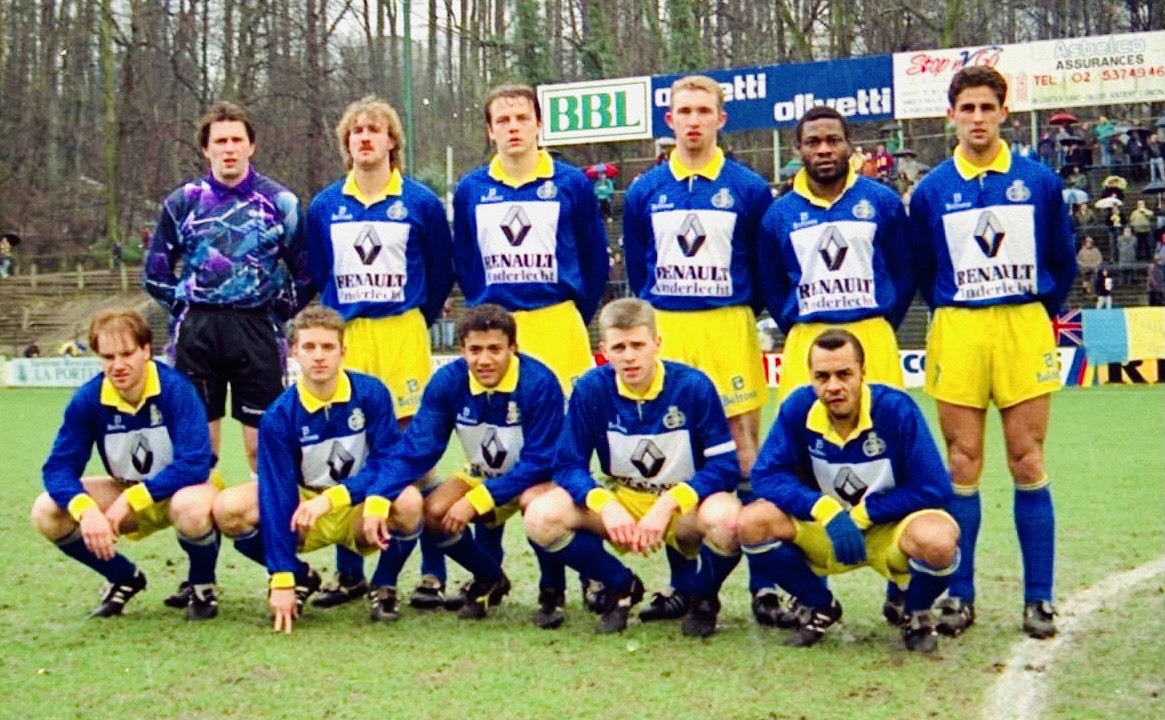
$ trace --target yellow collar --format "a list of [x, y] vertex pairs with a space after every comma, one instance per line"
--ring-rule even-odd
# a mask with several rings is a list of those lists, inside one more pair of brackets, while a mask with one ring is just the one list
[[103, 379], [100, 392], [100, 400], [101, 404], [115, 408], [121, 412], [129, 414], [136, 414], [143, 406], [148, 399], [161, 394], [160, 377], [154, 360], [149, 360], [146, 364], [146, 375], [142, 394], [137, 404], [133, 406], [124, 398], [120, 394], [108, 378]]
[[525, 184], [538, 179], [551, 179], [554, 173], [553, 161], [548, 151], [544, 150], [538, 150], [538, 161], [531, 176], [524, 178], [515, 178], [511, 176], [504, 170], [499, 156], [495, 155], [490, 163], [488, 171], [490, 177], [505, 185], [514, 188], [518, 188]]
[[954, 152], [954, 163], [957, 171], [964, 180], [970, 180], [989, 171], [1001, 173], [1006, 173], [1010, 170], [1011, 162], [1011, 153], [1008, 144], [1001, 138], [999, 150], [993, 160], [985, 166], [979, 166], [974, 164], [963, 154], [961, 146], [957, 146]]
[[685, 180], [695, 176], [700, 176], [713, 181], [717, 179], [725, 164], [725, 157], [721, 148], [717, 147], [711, 160], [701, 168], [689, 168], [679, 158], [678, 150], [673, 150], [669, 157], [669, 167], [676, 180]]
[[793, 191], [803, 197], [813, 205], [827, 209], [841, 199], [844, 195], [857, 181], [858, 174], [851, 165], [848, 170], [846, 181], [841, 194], [832, 202], [816, 195], [812, 191], [808, 182], [808, 173], [803, 167], [797, 172], [794, 178]]
[[354, 172], [349, 172], [342, 189], [343, 194], [353, 197], [367, 208], [392, 196], [398, 196], [402, 195], [403, 177], [397, 168], [393, 168], [385, 188], [378, 194], [371, 196], [365, 196], [356, 182]]
[[620, 396], [631, 400], [640, 401], [653, 400], [657, 398], [663, 390], [665, 371], [664, 365], [661, 360], [657, 358], [655, 362], [655, 371], [651, 382], [643, 393], [639, 393], [628, 387], [616, 373], [616, 379], [617, 391]]
[[834, 429], [826, 407], [819, 399], [811, 407], [806, 420], [806, 427], [811, 431], [821, 434], [825, 440], [839, 447], [843, 447], [851, 440], [857, 437], [863, 432], [873, 428], [871, 412], [871, 392], [868, 384], [863, 383], [861, 387], [858, 423], [851, 433], [843, 439]]
[[484, 393], [500, 392], [509, 393], [515, 392], [519, 378], [519, 359], [517, 353], [511, 356], [509, 366], [497, 385], [491, 388], [482, 385], [470, 371], [469, 376], [469, 385], [471, 395], [480, 395]]
[[346, 371], [340, 370], [337, 385], [331, 397], [327, 399], [317, 398], [304, 384], [302, 377], [297, 380], [296, 387], [298, 397], [305, 410], [310, 413], [315, 413], [336, 403], [350, 402], [352, 391], [351, 382]]

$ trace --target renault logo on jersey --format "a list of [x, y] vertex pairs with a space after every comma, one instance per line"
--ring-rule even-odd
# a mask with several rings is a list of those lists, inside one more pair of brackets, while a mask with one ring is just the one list
[[701, 248], [706, 240], [706, 232], [696, 213], [689, 213], [683, 222], [677, 235], [677, 241], [685, 257], [693, 257]]
[[334, 441], [327, 460], [327, 465], [329, 469], [329, 476], [335, 481], [339, 482], [346, 479], [350, 476], [355, 464], [355, 457], [343, 447], [339, 441]]
[[641, 439], [632, 455], [631, 462], [639, 471], [644, 478], [654, 478], [662, 469], [666, 459], [662, 451], [649, 439]]
[[520, 246], [524, 241], [530, 230], [531, 224], [528, 217], [520, 205], [513, 205], [503, 218], [501, 225], [501, 229], [508, 243], [514, 247]]
[[377, 258], [382, 248], [382, 244], [372, 225], [365, 225], [360, 232], [354, 243], [354, 248], [362, 263], [367, 266], [372, 264]]
[[973, 235], [974, 239], [985, 256], [993, 258], [997, 255], [1004, 239], [1005, 233], [1001, 224], [991, 211], [986, 211], [979, 216]]
[[839, 470], [834, 480], [833, 486], [839, 497], [850, 505], [857, 505], [861, 500], [868, 487], [850, 467], [844, 467]]
[[828, 225], [824, 230], [819, 240], [817, 249], [829, 271], [836, 271], [843, 265], [848, 249], [848, 244], [841, 232], [834, 225]]
[[502, 467], [505, 462], [508, 452], [506, 448], [499, 438], [496, 428], [490, 427], [483, 437], [481, 445], [482, 457], [490, 468], [496, 470]]
[[131, 449], [130, 457], [133, 466], [140, 474], [144, 476], [149, 474], [152, 468], [154, 460], [154, 455], [150, 447], [148, 440], [142, 435], [138, 435], [135, 439]]

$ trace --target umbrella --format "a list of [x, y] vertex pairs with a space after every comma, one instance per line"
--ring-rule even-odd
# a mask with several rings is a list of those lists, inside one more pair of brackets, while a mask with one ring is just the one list
[[1066, 188], [1062, 190], [1063, 200], [1066, 204], [1073, 205], [1078, 205], [1085, 204], [1089, 198], [1086, 192], [1078, 188]]
[[779, 178], [786, 179], [795, 175], [802, 168], [802, 162], [798, 159], [793, 159], [780, 169], [779, 174]]
[[895, 151], [893, 154], [896, 157], [907, 157], [905, 156], [917, 157], [918, 153], [914, 150], [910, 148], [904, 147]]
[[1085, 141], [1082, 137], [1071, 135], [1059, 139], [1059, 143], [1065, 146], [1080, 145], [1084, 145]]
[[619, 173], [619, 168], [613, 163], [608, 162], [585, 166], [584, 173], [592, 180], [596, 179], [600, 173], [604, 174], [609, 178], [616, 177]]
[[1048, 120], [1049, 124], [1056, 125], [1070, 125], [1077, 122], [1077, 118], [1072, 114], [1064, 111], [1060, 111], [1052, 115]]
[[20, 236], [14, 233], [9, 232], [2, 235], [0, 235], [0, 239], [3, 239], [8, 241], [10, 247], [15, 247], [21, 244], [22, 240]]
[[1142, 189], [1142, 193], [1147, 194], [1160, 194], [1165, 193], [1165, 182], [1157, 181], [1147, 185]]
[[902, 129], [901, 123], [893, 122], [889, 122], [879, 127], [879, 131], [883, 133], [893, 133], [898, 131]]
[[1123, 202], [1119, 198], [1110, 196], [1109, 197], [1105, 197], [1095, 202], [1094, 207], [1101, 209], [1108, 209], [1114, 207], [1123, 205]]
[[1127, 189], [1127, 180], [1120, 176], [1113, 175], [1106, 177], [1102, 183], [1103, 186], [1107, 188], [1112, 188]]

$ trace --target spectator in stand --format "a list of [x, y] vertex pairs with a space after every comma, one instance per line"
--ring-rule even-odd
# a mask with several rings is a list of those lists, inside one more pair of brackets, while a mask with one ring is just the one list
[[1057, 142], [1053, 131], [1049, 129], [1040, 136], [1037, 148], [1037, 154], [1040, 161], [1048, 167], [1054, 167], [1055, 163]]
[[1130, 284], [1134, 267], [1137, 260], [1136, 250], [1137, 240], [1130, 226], [1125, 226], [1117, 239], [1117, 255], [1118, 263], [1121, 273], [1121, 283]]
[[1095, 133], [1101, 153], [1101, 164], [1105, 167], [1110, 167], [1114, 164], [1110, 148], [1110, 142], [1113, 136], [1115, 125], [1104, 116], [1100, 116], [1099, 121], [1095, 129]]
[[600, 211], [605, 222], [609, 222], [612, 218], [612, 201], [615, 194], [615, 189], [613, 181], [607, 176], [605, 172], [600, 171], [594, 185], [594, 192], [599, 204]]
[[1029, 134], [1018, 119], [1013, 119], [1008, 137], [1009, 144], [1010, 142], [1012, 154], [1019, 156], [1026, 157], [1030, 152]]
[[1129, 215], [1128, 225], [1137, 238], [1136, 245], [1136, 260], [1141, 261], [1150, 261], [1153, 253], [1151, 235], [1154, 223], [1154, 214], [1146, 205], [1145, 200], [1139, 200], [1136, 206]]
[[1134, 127], [1125, 136], [1124, 150], [1132, 167], [1129, 173], [1133, 179], [1140, 180], [1144, 179], [1144, 170], [1142, 166], [1147, 160], [1145, 141], [1145, 136], [1137, 130], [1144, 130], [1138, 127], [1138, 123], [1134, 122]]
[[1165, 183], [1165, 141], [1162, 140], [1160, 133], [1156, 132], [1149, 135], [1146, 150], [1147, 156], [1149, 160], [1150, 170], [1150, 182], [1156, 182]]
[[0, 278], [5, 278], [9, 277], [12, 263], [12, 245], [7, 234], [0, 237]]
[[1097, 220], [1096, 215], [1087, 203], [1078, 205], [1075, 212], [1072, 217], [1078, 228], [1087, 228], [1095, 224]]
[[1096, 296], [1096, 309], [1110, 309], [1113, 307], [1112, 302], [1112, 292], [1115, 282], [1108, 269], [1102, 266], [1097, 273], [1094, 283], [1094, 289]]
[[1086, 192], [1089, 190], [1089, 183], [1088, 176], [1082, 171], [1083, 165], [1073, 164], [1069, 164], [1066, 176], [1065, 186], [1082, 190]]
[[1148, 304], [1151, 306], [1165, 306], [1165, 253], [1159, 253], [1154, 259], [1148, 273], [1146, 284], [1146, 288], [1148, 296]]
[[1077, 260], [1084, 291], [1088, 293], [1091, 289], [1094, 281], [1094, 277], [1103, 261], [1102, 255], [1096, 246], [1091, 236], [1084, 236], [1080, 250], [1077, 254]]
[[885, 181], [892, 176], [894, 168], [894, 158], [887, 150], [885, 144], [878, 144], [873, 156], [879, 179]]
[[1119, 205], [1115, 205], [1109, 209], [1105, 223], [1108, 229], [1113, 242], [1112, 246], [1115, 248], [1117, 239], [1121, 234], [1122, 230], [1126, 223], [1126, 219], [1124, 213]]

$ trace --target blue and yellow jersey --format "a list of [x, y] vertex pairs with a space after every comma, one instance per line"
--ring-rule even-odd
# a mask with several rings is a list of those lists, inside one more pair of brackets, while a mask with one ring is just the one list
[[865, 519], [864, 526], [895, 522], [920, 509], [945, 509], [952, 493], [951, 479], [920, 409], [905, 392], [880, 384], [862, 385], [858, 424], [848, 437], [840, 437], [831, 426], [826, 406], [817, 400], [813, 388], [807, 386], [797, 389], [785, 400], [761, 450], [752, 473], [752, 487], [756, 497], [771, 501], [796, 520], [821, 520], [820, 509], [833, 503], [818, 504], [825, 496], [839, 501], [844, 509], [855, 508], [854, 516]]
[[736, 450], [719, 397], [708, 376], [688, 366], [668, 361], [657, 361], [654, 378], [644, 393], [637, 393], [624, 385], [609, 364], [594, 369], [581, 376], [570, 398], [565, 425], [558, 447], [554, 480], [570, 493], [575, 502], [597, 511], [614, 496], [596, 481], [590, 470], [592, 454], [598, 454], [601, 471], [617, 486], [657, 495], [667, 492], [673, 495], [686, 514], [712, 493], [735, 490], [740, 480]]
[[518, 353], [512, 358], [508, 370], [495, 388], [486, 388], [476, 381], [463, 358], [439, 368], [424, 391], [419, 409], [405, 433], [403, 441], [393, 450], [380, 484], [368, 491], [371, 496], [394, 497], [406, 486], [424, 476], [444, 454], [451, 433], [456, 432], [468, 463], [466, 472], [485, 481], [466, 495], [479, 514], [486, 514], [495, 507], [506, 504], [533, 485], [550, 480], [553, 468], [554, 452], [562, 427], [565, 401], [559, 382], [547, 367], [535, 359]]
[[[225, 186], [210, 175], [177, 188], [165, 199], [146, 259], [143, 277], [145, 290], [176, 317], [189, 305], [210, 305], [243, 309], [268, 308], [280, 321], [292, 318], [314, 297], [315, 291], [309, 272], [299, 202], [291, 191], [253, 170], [235, 187]], [[174, 274], [181, 263], [180, 275]]]
[[297, 534], [289, 525], [300, 500], [300, 489], [327, 495], [335, 508], [361, 502], [368, 488], [377, 481], [388, 454], [401, 437], [387, 389], [377, 378], [346, 370], [340, 373], [337, 388], [329, 401], [316, 398], [300, 382], [284, 391], [264, 414], [259, 430], [258, 477], [260, 516], [267, 566], [269, 573], [292, 572], [296, 569]]
[[972, 165], [957, 147], [954, 155], [930, 172], [913, 190], [909, 212], [915, 240], [919, 286], [931, 308], [947, 306], [969, 307], [1040, 302], [1054, 315], [1066, 299], [1077, 271], [1070, 220], [1062, 198], [1062, 182], [1050, 169], [1035, 161], [1012, 155], [1004, 142], [994, 160], [985, 169]]
[[307, 211], [306, 230], [308, 253], [314, 282], [321, 291], [321, 303], [339, 312], [346, 320], [395, 316], [419, 307], [429, 325], [438, 317], [453, 285], [452, 242], [444, 207], [432, 190], [394, 170], [386, 187], [377, 196], [365, 197], [351, 174], [321, 191], [312, 201]]
[[515, 179], [506, 174], [498, 159], [463, 176], [454, 194], [454, 264], [457, 280], [469, 306], [495, 302], [510, 311], [533, 310], [572, 300], [587, 323], [597, 310], [608, 276], [607, 234], [591, 184], [579, 169], [553, 159], [543, 150], [532, 179]]
[[763, 178], [717, 151], [715, 159], [704, 168], [686, 168], [673, 150], [670, 161], [652, 168], [629, 187], [624, 202], [624, 258], [630, 289], [636, 295], [662, 310], [702, 310], [737, 305], [755, 305], [754, 287], [757, 235], [761, 219], [773, 198]]
[[211, 447], [205, 408], [195, 389], [185, 377], [167, 366], [149, 360], [143, 395], [136, 406], [129, 405], [104, 376], [95, 377], [76, 391], [67, 407], [51, 452], [43, 467], [44, 487], [57, 505], [66, 509], [77, 519], [96, 502], [85, 493], [81, 480], [95, 445], [108, 475], [119, 482], [128, 484], [127, 499], [134, 510], [139, 511], [168, 498], [182, 488], [206, 482], [215, 460]]
[[758, 243], [758, 277], [768, 311], [786, 334], [795, 323], [848, 323], [873, 317], [886, 317], [895, 328], [903, 319], [914, 295], [916, 278], [911, 249], [906, 232], [906, 214], [900, 197], [890, 188], [850, 171], [843, 193], [832, 203], [812, 194], [804, 168], [795, 176], [793, 190], [771, 205], [762, 220]]

